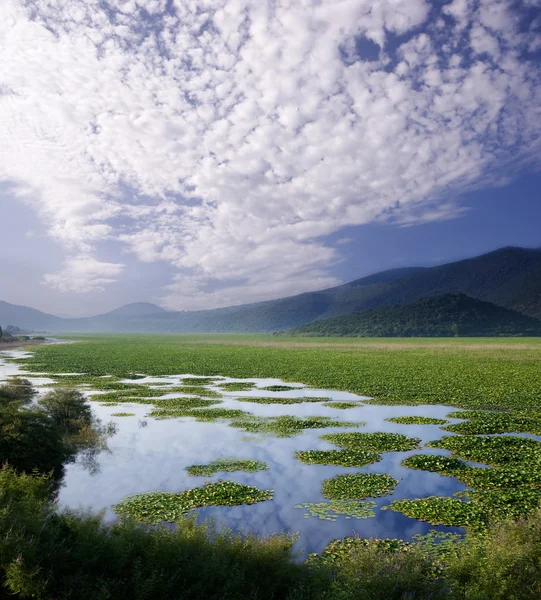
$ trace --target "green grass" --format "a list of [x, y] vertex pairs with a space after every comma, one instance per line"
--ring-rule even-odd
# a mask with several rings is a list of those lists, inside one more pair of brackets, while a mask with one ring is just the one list
[[398, 482], [398, 480], [387, 474], [359, 473], [357, 474], [341, 474], [322, 482], [322, 495], [327, 498], [333, 500], [362, 500], [391, 494]]
[[152, 524], [157, 524], [164, 521], [169, 522], [174, 522], [190, 511], [205, 506], [234, 506], [244, 504], [252, 504], [273, 499], [273, 490], [261, 490], [253, 486], [249, 486], [230, 481], [209, 482], [202, 486], [178, 493], [152, 492], [127, 497], [123, 502], [113, 507], [116, 513], [121, 517]]
[[218, 459], [206, 465], [193, 465], [186, 468], [189, 475], [194, 476], [212, 476], [219, 472], [232, 472], [239, 471], [254, 472], [268, 469], [268, 465], [264, 462], [255, 460], [228, 458]]
[[396, 404], [444, 404], [474, 409], [483, 408], [523, 408], [541, 405], [541, 340], [536, 338], [475, 339], [383, 339], [363, 340], [323, 338], [273, 338], [269, 336], [244, 336], [136, 335], [94, 336], [69, 336], [84, 342], [72, 345], [44, 345], [33, 348], [34, 355], [28, 360], [20, 361], [34, 370], [53, 372], [87, 372], [92, 376], [111, 374], [122, 378], [136, 369], [154, 375], [188, 372], [211, 377], [221, 375], [239, 378], [262, 377], [278, 377], [288, 381], [302, 382], [312, 387], [338, 389], [372, 397], [379, 403]]
[[377, 453], [388, 452], [408, 451], [419, 448], [420, 439], [408, 437], [404, 434], [379, 432], [371, 433], [364, 433], [353, 432], [349, 433], [339, 433], [327, 434], [320, 436], [321, 439], [346, 449], [351, 450], [359, 450]]
[[447, 419], [442, 419], [420, 416], [402, 416], [400, 417], [393, 417], [385, 419], [386, 421], [394, 423], [401, 424], [440, 425], [447, 423]]

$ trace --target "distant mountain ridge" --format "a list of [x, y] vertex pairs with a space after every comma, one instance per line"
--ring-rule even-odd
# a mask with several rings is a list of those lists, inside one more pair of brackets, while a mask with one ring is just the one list
[[13, 305], [0, 301], [0, 325], [9, 324], [35, 331], [66, 332], [266, 332], [281, 331], [303, 325], [313, 321], [387, 306], [407, 304], [424, 297], [446, 294], [463, 294], [536, 318], [541, 318], [541, 249], [507, 247], [476, 257], [433, 267], [419, 267], [395, 269], [373, 274], [337, 287], [259, 303], [208, 310], [179, 312], [165, 311], [155, 305], [144, 303], [135, 303], [98, 316], [74, 319], [56, 317], [30, 308]]
[[316, 321], [285, 332], [288, 335], [328, 337], [436, 337], [459, 336], [541, 336], [541, 320], [483, 301], [472, 298], [464, 294], [444, 294], [442, 295], [425, 297], [408, 304], [370, 309], [360, 313], [355, 313]]

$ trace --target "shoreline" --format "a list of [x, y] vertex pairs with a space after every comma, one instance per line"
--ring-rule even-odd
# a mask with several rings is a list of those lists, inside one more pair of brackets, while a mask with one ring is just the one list
[[0, 341], [0, 352], [6, 350], [18, 350], [21, 346], [36, 345], [40, 345], [48, 342], [48, 340], [19, 340], [12, 342], [6, 342]]

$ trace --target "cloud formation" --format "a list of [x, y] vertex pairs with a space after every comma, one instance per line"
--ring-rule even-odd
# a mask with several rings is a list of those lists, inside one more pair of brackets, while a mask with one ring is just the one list
[[[0, 178], [33, 191], [26, 198], [42, 216], [50, 234], [65, 247], [66, 263], [62, 271], [44, 276], [46, 283], [62, 290], [87, 291], [99, 289], [122, 276], [123, 263], [97, 260], [99, 246], [112, 240], [144, 262], [166, 261], [176, 272], [162, 299], [170, 308], [204, 308], [286, 295], [337, 283], [330, 268], [340, 257], [337, 249], [325, 245], [325, 236], [347, 226], [387, 219], [406, 224], [450, 217], [461, 210], [448, 197], [526, 163], [539, 161], [541, 128], [540, 8], [539, 0], [527, 0], [519, 13], [511, 0], [451, 0], [440, 11], [424, 0], [52, 0], [3, 0], [0, 6]], [[367, 44], [379, 47], [376, 57], [363, 54]]]

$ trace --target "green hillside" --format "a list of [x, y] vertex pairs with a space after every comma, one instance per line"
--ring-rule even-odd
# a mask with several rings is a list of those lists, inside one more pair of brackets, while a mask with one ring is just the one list
[[313, 322], [289, 331], [288, 335], [317, 336], [400, 337], [485, 336], [511, 335], [541, 336], [541, 320], [526, 316], [514, 311], [460, 294], [445, 294], [421, 299], [409, 304], [390, 306]]
[[60, 318], [25, 307], [0, 302], [0, 325], [10, 324], [34, 331], [65, 332], [266, 332], [281, 331], [323, 319], [389, 306], [407, 304], [424, 297], [445, 294], [463, 294], [541, 319], [541, 249], [531, 249], [508, 247], [477, 257], [428, 268], [419, 267], [395, 269], [374, 274], [337, 287], [264, 302], [209, 310], [191, 311], [165, 311], [155, 305], [140, 303], [123, 307], [102, 315], [75, 319]]

